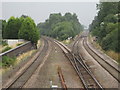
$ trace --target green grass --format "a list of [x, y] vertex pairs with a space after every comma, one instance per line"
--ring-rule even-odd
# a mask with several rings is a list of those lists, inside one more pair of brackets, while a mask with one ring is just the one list
[[0, 66], [4, 67], [2, 68], [10, 67], [12, 64], [13, 66], [16, 60], [16, 57], [12, 58], [8, 56], [3, 56], [2, 59], [2, 63], [0, 63]]
[[2, 46], [6, 46], [9, 45], [5, 42], [7, 41], [2, 41]]
[[18, 46], [24, 43], [19, 43], [15, 46]]
[[94, 43], [92, 44], [98, 49], [106, 54], [116, 61], [120, 64], [120, 53], [118, 53], [112, 50], [107, 51], [103, 50], [101, 46], [96, 42], [92, 42], [92, 40], [93, 37], [89, 35], [89, 39], [88, 39], [90, 43]]
[[61, 42], [65, 44], [70, 44], [72, 42], [69, 40], [65, 40]]
[[9, 46], [5, 47], [2, 51], [2, 53], [7, 51], [13, 48], [10, 47]]

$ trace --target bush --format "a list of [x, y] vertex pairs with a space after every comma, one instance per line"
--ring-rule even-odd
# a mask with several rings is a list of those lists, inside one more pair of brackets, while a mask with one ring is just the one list
[[9, 66], [14, 65], [14, 63], [16, 59], [15, 57], [13, 58], [12, 58], [8, 56], [3, 56], [2, 59], [2, 66], [5, 67], [11, 67]]
[[10, 47], [8, 46], [2, 50], [2, 53], [7, 51], [13, 48]]
[[24, 43], [19, 43], [15, 46], [19, 46], [23, 44]]
[[7, 41], [2, 41], [2, 46], [6, 46], [9, 45], [5, 42]]

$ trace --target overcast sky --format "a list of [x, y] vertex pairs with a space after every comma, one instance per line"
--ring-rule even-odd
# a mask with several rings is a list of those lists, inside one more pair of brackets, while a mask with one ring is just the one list
[[7, 20], [12, 16], [19, 17], [23, 14], [27, 15], [34, 19], [34, 20], [36, 24], [40, 22], [43, 22], [49, 17], [50, 13], [62, 13], [63, 16], [66, 12], [76, 13], [81, 24], [82, 24], [88, 27], [88, 26], [92, 21], [97, 12], [96, 9], [96, 3], [99, 3], [97, 2], [2, 2], [2, 19], [7, 19]]

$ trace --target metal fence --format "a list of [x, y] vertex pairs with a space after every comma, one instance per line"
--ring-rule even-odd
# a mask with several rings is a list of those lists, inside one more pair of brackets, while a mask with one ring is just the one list
[[21, 54], [30, 50], [34, 49], [34, 45], [29, 41], [25, 43], [16, 47], [16, 48], [11, 49], [5, 52], [0, 54], [0, 62], [2, 60], [2, 56], [16, 57], [17, 56]]

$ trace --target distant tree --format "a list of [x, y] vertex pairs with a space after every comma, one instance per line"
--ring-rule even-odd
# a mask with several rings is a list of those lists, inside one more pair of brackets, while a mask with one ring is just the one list
[[19, 31], [19, 35], [18, 33], [19, 38], [20, 38], [31, 41], [31, 42], [36, 44], [39, 38], [39, 35], [38, 30], [34, 22], [30, 17], [26, 17], [22, 23], [21, 27]]
[[75, 14], [67, 13], [63, 16], [62, 17], [61, 13], [53, 13], [55, 14], [50, 14], [49, 19], [48, 19], [43, 23], [39, 23], [37, 26], [41, 34], [44, 35], [56, 38], [60, 40], [64, 40], [68, 38], [69, 37], [73, 37], [82, 31], [83, 29], [82, 25], [80, 24], [77, 18], [77, 15], [74, 13]]
[[21, 17], [25, 18], [29, 17], [26, 15], [21, 15]]
[[72, 25], [72, 23], [68, 22], [64, 21], [66, 22], [61, 22], [59, 23], [55, 26], [54, 27], [52, 30], [52, 31], [51, 35], [55, 38], [60, 39], [58, 40], [63, 40], [68, 38], [69, 37], [74, 37], [75, 36], [74, 31]]

